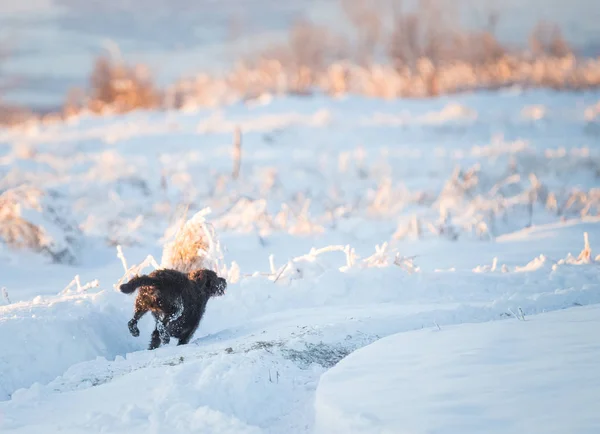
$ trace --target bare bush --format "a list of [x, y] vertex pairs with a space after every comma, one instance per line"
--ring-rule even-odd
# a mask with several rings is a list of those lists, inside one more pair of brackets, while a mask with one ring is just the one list
[[509, 52], [495, 36], [495, 30], [498, 24], [500, 17], [498, 13], [493, 12], [488, 15], [487, 23], [484, 29], [480, 31], [472, 31], [468, 32], [460, 31], [455, 32], [452, 41], [453, 45], [450, 60], [460, 60], [476, 66], [484, 65], [501, 61]]
[[388, 47], [388, 55], [392, 63], [400, 71], [407, 68], [415, 70], [420, 59], [428, 59], [436, 68], [456, 62], [464, 62], [474, 65], [478, 65], [498, 61], [508, 52], [495, 37], [495, 29], [499, 20], [499, 13], [489, 13], [488, 22], [483, 30], [471, 30], [467, 31], [458, 27], [457, 18], [452, 16], [439, 0], [421, 0], [414, 11], [405, 12], [397, 8], [395, 12]]
[[530, 37], [530, 48], [533, 54], [537, 56], [549, 56], [562, 58], [570, 55], [572, 51], [569, 45], [564, 38], [561, 29], [557, 24], [547, 22], [542, 20], [538, 22], [532, 31]]
[[153, 82], [147, 67], [143, 65], [130, 66], [122, 61], [111, 57], [101, 56], [96, 59], [90, 78], [90, 87], [88, 96], [80, 90], [75, 89], [70, 92], [65, 108], [65, 114], [72, 114], [85, 107], [95, 113], [102, 113], [108, 111], [122, 113], [137, 109], [144, 109], [158, 107], [161, 102], [160, 94]]
[[[326, 27], [317, 25], [305, 20], [299, 20], [290, 29], [288, 40], [283, 44], [276, 45], [259, 53], [255, 61], [249, 61], [238, 66], [229, 78], [236, 88], [253, 87], [258, 81], [269, 82], [267, 89], [286, 88], [286, 93], [305, 94], [310, 93], [318, 78], [334, 62], [346, 56], [347, 48], [345, 40]], [[262, 85], [257, 90], [248, 94], [258, 95], [266, 91]]]
[[325, 27], [316, 25], [306, 21], [300, 21], [291, 28], [288, 45], [290, 57], [289, 61], [290, 65], [298, 68], [305, 67], [315, 71], [320, 71], [327, 67], [337, 56], [336, 50], [341, 48], [337, 45], [338, 39]]
[[368, 65], [372, 63], [377, 53], [377, 49], [380, 42], [384, 36], [384, 22], [381, 5], [368, 0], [342, 0], [341, 5], [343, 10], [353, 27], [356, 39], [353, 49], [354, 56], [357, 62], [362, 65]]
[[416, 66], [417, 60], [423, 56], [422, 40], [421, 35], [421, 23], [416, 13], [408, 13], [395, 16], [394, 23], [388, 50], [388, 56], [397, 70], [401, 70], [406, 67], [412, 67]]

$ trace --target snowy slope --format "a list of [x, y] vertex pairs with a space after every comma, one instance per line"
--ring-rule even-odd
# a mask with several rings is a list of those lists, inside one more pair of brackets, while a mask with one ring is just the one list
[[474, 325], [469, 324], [397, 334], [380, 340], [350, 355], [321, 377], [316, 394], [316, 433], [433, 433], [448, 434], [525, 432], [530, 433], [595, 433], [600, 426], [600, 376], [597, 365], [600, 355], [600, 336], [595, 332], [600, 326], [600, 308], [596, 305], [525, 317], [525, 321], [513, 320]]
[[[181, 112], [137, 112], [125, 116], [81, 117], [64, 124], [36, 125], [0, 131], [0, 239], [17, 223], [41, 228], [43, 249], [17, 249], [0, 240], [0, 285], [9, 297], [0, 296], [0, 432], [53, 432], [314, 432], [316, 395], [320, 377], [350, 353], [388, 336], [466, 324], [486, 342], [488, 328], [514, 323], [516, 314], [531, 315], [600, 303], [600, 141], [600, 93], [523, 92], [510, 90], [415, 101], [384, 101], [361, 98], [264, 98], [211, 111]], [[150, 316], [140, 322], [141, 336], [133, 339], [126, 330], [134, 299], [113, 290], [124, 271], [115, 247], [120, 245], [130, 266], [151, 255], [160, 262], [165, 235], [186, 207], [191, 214], [207, 207], [222, 246], [221, 271], [230, 278], [227, 293], [211, 302], [191, 345], [146, 351], [152, 324]], [[233, 132], [238, 125], [242, 131], [242, 168], [239, 180], [231, 179]], [[556, 335], [556, 350], [571, 348], [571, 335]], [[55, 254], [66, 249], [74, 261]], [[491, 366], [476, 375], [494, 375]], [[414, 341], [405, 351], [419, 351]]]
[[[233, 285], [226, 296], [212, 301], [204, 322], [191, 345], [142, 352], [149, 336], [148, 321], [141, 331], [145, 339], [134, 340], [125, 331], [130, 303], [122, 300], [123, 295], [108, 291], [43, 299], [33, 307], [21, 302], [3, 308], [2, 335], [3, 386], [12, 398], [0, 404], [3, 415], [3, 432], [37, 432], [43, 426], [54, 431], [81, 432], [144, 432], [151, 428], [159, 432], [234, 432], [248, 426], [259, 432], [312, 432], [314, 395], [320, 376], [350, 352], [394, 333], [441, 327], [443, 332], [451, 324], [490, 322], [513, 323], [522, 310], [528, 320], [535, 313], [600, 302], [597, 263], [564, 264], [553, 267], [538, 260], [524, 270], [495, 271], [463, 273], [439, 272], [407, 274], [397, 267], [372, 268], [344, 271], [333, 268], [312, 280], [299, 280], [287, 287], [258, 276]], [[565, 357], [572, 352], [570, 335], [555, 334], [556, 357]], [[405, 351], [420, 351], [421, 341], [413, 338]], [[481, 367], [480, 376], [495, 375], [495, 366]], [[480, 340], [486, 341], [486, 325], [470, 325], [483, 330]], [[61, 317], [62, 309], [69, 309], [70, 322]], [[14, 390], [37, 381], [43, 382], [27, 389]], [[464, 338], [467, 343], [472, 340], [468, 330]], [[591, 336], [593, 324], [584, 330]], [[207, 419], [217, 426], [203, 425]], [[577, 388], [564, 393], [574, 394]]]

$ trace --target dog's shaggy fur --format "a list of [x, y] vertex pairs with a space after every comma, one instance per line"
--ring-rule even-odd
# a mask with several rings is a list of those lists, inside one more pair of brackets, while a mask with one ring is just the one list
[[152, 334], [149, 350], [157, 348], [162, 344], [168, 344], [171, 336], [178, 339], [178, 345], [186, 344], [195, 332], [203, 315], [209, 298], [223, 295], [227, 285], [226, 280], [218, 276], [214, 271], [205, 269], [193, 271], [187, 274], [171, 269], [161, 269], [153, 272], [148, 275], [136, 276], [128, 282], [120, 286], [120, 291], [129, 295], [140, 288], [135, 303], [135, 309], [133, 317], [128, 324], [130, 332], [135, 337], [139, 336], [138, 321], [149, 310], [156, 319], [156, 327]]

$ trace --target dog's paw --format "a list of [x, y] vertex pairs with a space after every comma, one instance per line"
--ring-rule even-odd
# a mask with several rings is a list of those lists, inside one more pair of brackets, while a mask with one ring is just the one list
[[134, 319], [130, 320], [128, 324], [129, 330], [132, 336], [137, 337], [139, 336], [140, 332], [138, 326], [137, 328], [137, 323]]
[[157, 330], [159, 333], [160, 339], [163, 344], [168, 344], [170, 341], [170, 336], [168, 332], [163, 324], [159, 323], [158, 326]]

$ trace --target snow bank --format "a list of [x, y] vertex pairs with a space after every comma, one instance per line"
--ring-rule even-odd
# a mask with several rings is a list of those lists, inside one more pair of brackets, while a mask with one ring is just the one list
[[599, 430], [600, 376], [596, 367], [600, 356], [600, 337], [596, 331], [600, 326], [600, 306], [591, 306], [526, 317], [526, 321], [510, 320], [475, 325], [471, 324], [430, 329], [390, 336], [353, 353], [321, 377], [316, 394], [316, 433], [344, 432], [359, 433], [434, 433], [447, 434], [530, 432], [584, 434]]
[[31, 386], [34, 382], [47, 383], [75, 363], [100, 357], [114, 358], [117, 354], [124, 354], [144, 348], [146, 343], [131, 337], [127, 331], [127, 323], [131, 314], [131, 302], [127, 302], [125, 295], [110, 291], [103, 291], [96, 293], [78, 293], [52, 297], [37, 297], [31, 302], [22, 302], [0, 307], [0, 400], [6, 399], [17, 389]]

